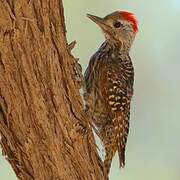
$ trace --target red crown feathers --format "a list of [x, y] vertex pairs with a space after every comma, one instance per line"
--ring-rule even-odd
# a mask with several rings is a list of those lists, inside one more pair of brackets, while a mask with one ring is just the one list
[[135, 32], [139, 31], [138, 30], [138, 22], [134, 14], [129, 12], [123, 11], [121, 11], [120, 14], [125, 20], [132, 22], [134, 31]]

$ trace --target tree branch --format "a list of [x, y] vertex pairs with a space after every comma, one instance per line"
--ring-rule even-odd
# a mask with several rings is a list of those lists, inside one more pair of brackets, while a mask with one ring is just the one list
[[102, 163], [98, 155], [92, 131], [90, 127], [88, 119], [83, 110], [83, 103], [79, 91], [79, 83], [81, 83], [82, 75], [79, 71], [79, 66], [76, 60], [70, 53], [72, 45], [68, 46], [66, 36], [63, 5], [61, 0], [1, 0], [0, 3], [0, 97], [0, 132], [2, 137], [1, 142], [3, 153], [11, 165], [19, 179], [26, 180], [36, 179], [38, 180], [42, 179], [95, 180], [105, 179]]

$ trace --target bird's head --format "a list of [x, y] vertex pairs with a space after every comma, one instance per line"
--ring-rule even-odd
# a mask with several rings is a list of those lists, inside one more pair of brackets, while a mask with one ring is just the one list
[[138, 32], [138, 25], [137, 20], [133, 13], [128, 12], [124, 11], [117, 11], [108, 15], [103, 18], [88, 14], [87, 13], [87, 17], [88, 17], [100, 27], [104, 33], [107, 40], [110, 40], [111, 42], [127, 46], [130, 48], [133, 41], [137, 32]]

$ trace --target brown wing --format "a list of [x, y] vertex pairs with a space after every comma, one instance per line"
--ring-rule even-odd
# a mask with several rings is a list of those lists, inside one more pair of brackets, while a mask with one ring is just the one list
[[94, 68], [96, 67], [94, 67], [96, 63], [94, 56], [92, 56], [90, 60], [89, 64], [84, 74], [84, 94], [83, 94], [86, 105], [86, 111], [89, 111], [90, 107], [90, 105], [91, 107], [93, 103], [92, 102], [94, 99], [91, 98], [90, 95], [94, 89], [95, 88], [94, 83], [95, 83], [94, 78]]
[[117, 147], [120, 161], [120, 167], [124, 167], [125, 163], [125, 148], [127, 140], [127, 138], [129, 130], [129, 121], [130, 107], [130, 103], [133, 91], [132, 88], [132, 78], [128, 78], [123, 71], [121, 71], [119, 67], [114, 66], [113, 68], [111, 63], [111, 65], [110, 66], [106, 66], [103, 70], [102, 77], [102, 83], [100, 87], [102, 87], [102, 93], [106, 100], [105, 101], [107, 109], [108, 112], [114, 128], [115, 135], [116, 147]]

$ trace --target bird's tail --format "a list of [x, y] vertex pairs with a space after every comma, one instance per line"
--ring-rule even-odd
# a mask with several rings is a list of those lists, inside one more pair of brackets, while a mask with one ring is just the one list
[[105, 172], [108, 176], [110, 170], [112, 159], [114, 156], [117, 149], [118, 148], [114, 145], [113, 144], [110, 148], [110, 146], [106, 147], [105, 148], [106, 153], [104, 162]]
[[118, 150], [119, 162], [119, 166], [120, 168], [124, 168], [125, 164], [125, 148], [121, 148], [123, 147], [119, 144], [121, 143], [118, 143]]
[[119, 159], [119, 166], [120, 168], [124, 168], [125, 166], [125, 151], [127, 140], [128, 133], [129, 129], [129, 122], [124, 120], [123, 118], [122, 120], [122, 116], [119, 118], [117, 118], [117, 124], [115, 125], [116, 127], [117, 132], [116, 133], [116, 140], [118, 153]]

